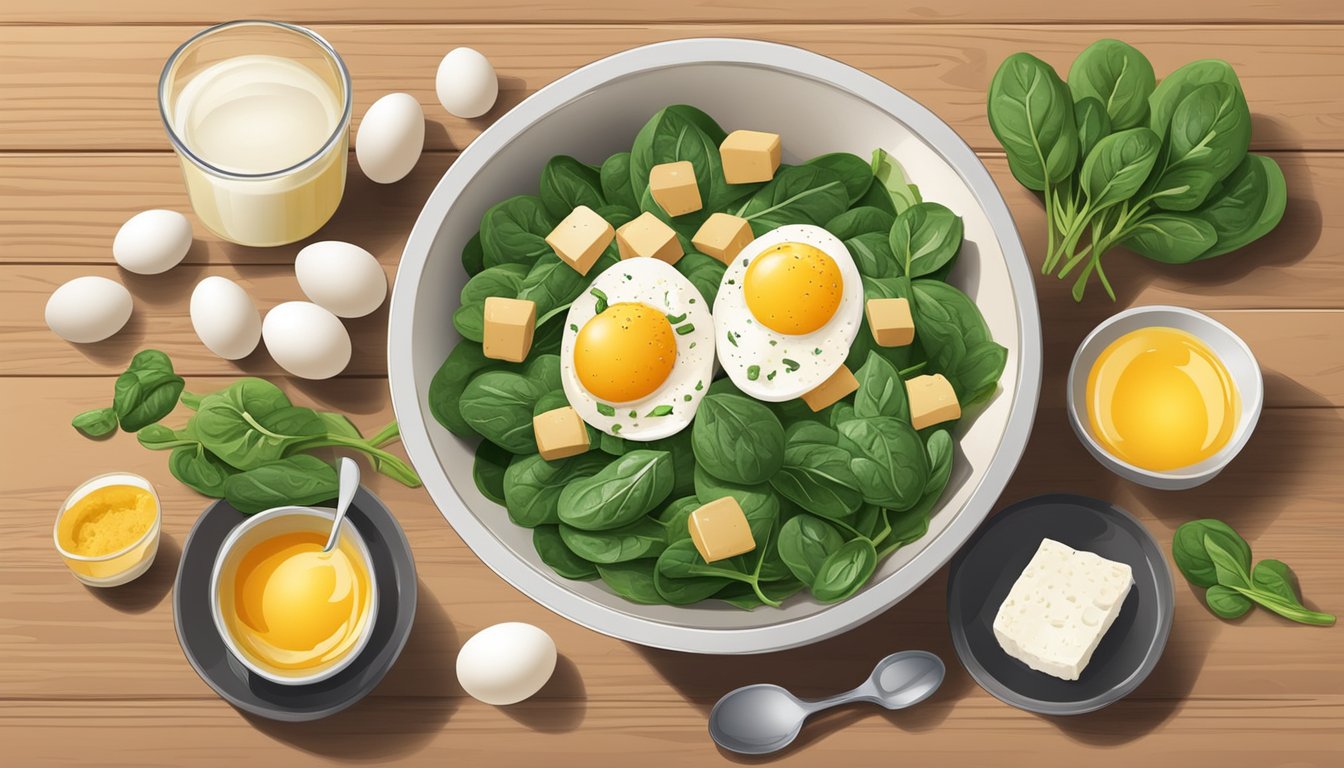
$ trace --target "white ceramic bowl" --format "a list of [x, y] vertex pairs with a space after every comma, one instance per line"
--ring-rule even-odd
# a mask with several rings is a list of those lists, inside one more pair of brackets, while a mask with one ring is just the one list
[[[1263, 407], [1264, 389], [1260, 367], [1248, 345], [1226, 326], [1199, 312], [1176, 306], [1154, 305], [1133, 308], [1120, 312], [1098, 325], [1082, 342], [1075, 354], [1069, 371], [1067, 400], [1070, 421], [1077, 436], [1097, 461], [1120, 477], [1148, 487], [1163, 490], [1181, 490], [1195, 487], [1215, 478], [1244, 447], [1257, 423]], [[1142, 468], [1117, 458], [1098, 443], [1090, 428], [1087, 410], [1087, 380], [1092, 367], [1100, 353], [1114, 341], [1125, 334], [1146, 327], [1167, 327], [1185, 331], [1200, 339], [1220, 358], [1231, 376], [1240, 396], [1240, 411], [1236, 427], [1227, 445], [1208, 459], [1190, 466], [1168, 471], [1155, 471]]]
[[[597, 631], [645, 645], [701, 653], [756, 653], [803, 645], [844, 631], [872, 618], [902, 599], [941, 567], [987, 515], [1021, 457], [1035, 413], [1042, 369], [1039, 318], [1030, 270], [1008, 209], [982, 163], [950, 128], [913, 100], [869, 75], [834, 60], [793, 47], [745, 40], [697, 39], [656, 44], [621, 53], [579, 69], [544, 88], [502, 117], [464, 151], [434, 190], [408, 240], [393, 293], [389, 324], [389, 373], [393, 400], [408, 453], [439, 509], [478, 556], [508, 582], [550, 609]], [[566, 153], [592, 163], [629, 148], [638, 129], [662, 106], [694, 103], [729, 129], [752, 128], [781, 132], [786, 163], [841, 149], [866, 156], [880, 146], [896, 157], [928, 199], [941, 202], [964, 217], [966, 242], [951, 280], [977, 300], [997, 341], [1008, 348], [1007, 369], [993, 398], [962, 424], [953, 478], [926, 537], [886, 559], [868, 586], [849, 600], [830, 606], [797, 596], [780, 608], [746, 612], [712, 601], [688, 607], [634, 605], [613, 594], [599, 582], [574, 582], [555, 575], [535, 554], [529, 530], [511, 524], [503, 510], [478, 493], [471, 476], [473, 448], [434, 422], [425, 402], [431, 378], [457, 340], [451, 320], [465, 276], [460, 260], [461, 248], [478, 229], [483, 211], [511, 194], [535, 193], [541, 168], [552, 155]]]
[[215, 626], [229, 653], [252, 672], [265, 679], [282, 685], [295, 686], [312, 684], [332, 677], [350, 665], [366, 647], [372, 635], [379, 609], [377, 583], [372, 557], [362, 536], [348, 519], [342, 521], [340, 544], [351, 543], [365, 566], [368, 579], [369, 602], [361, 633], [354, 644], [341, 657], [302, 675], [287, 674], [255, 663], [239, 648], [223, 616], [223, 607], [220, 597], [222, 580], [233, 577], [242, 557], [256, 545], [275, 536], [299, 531], [329, 534], [336, 512], [330, 509], [293, 506], [275, 508], [253, 515], [231, 531], [220, 547], [212, 570], [209, 589], [212, 616]]

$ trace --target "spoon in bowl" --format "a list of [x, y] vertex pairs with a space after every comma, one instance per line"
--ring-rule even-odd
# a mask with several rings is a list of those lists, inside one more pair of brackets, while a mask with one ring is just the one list
[[925, 651], [902, 651], [882, 659], [865, 682], [853, 690], [817, 701], [801, 700], [782, 687], [770, 684], [751, 685], [732, 691], [719, 700], [709, 716], [709, 731], [713, 740], [725, 749], [742, 754], [768, 754], [784, 748], [794, 741], [808, 717], [825, 709], [856, 702], [867, 702], [880, 705], [890, 710], [903, 709], [925, 700], [937, 690], [945, 676], [945, 664], [935, 655]]
[[336, 545], [339, 539], [341, 527], [347, 512], [360, 485], [360, 471], [357, 463], [349, 457], [341, 457], [339, 466], [338, 502], [331, 532], [322, 552], [324, 554], [329, 553]]

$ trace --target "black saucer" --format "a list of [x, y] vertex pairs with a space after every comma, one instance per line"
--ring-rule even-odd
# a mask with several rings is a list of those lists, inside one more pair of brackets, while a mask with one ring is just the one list
[[[1089, 497], [1062, 494], [1041, 496], [1015, 504], [993, 516], [953, 560], [948, 588], [948, 615], [954, 646], [963, 664], [982, 688], [1006, 703], [1033, 712], [1051, 715], [1081, 714], [1099, 709], [1131, 693], [1157, 665], [1171, 630], [1174, 608], [1172, 577], [1161, 548], [1141, 524], [1121, 508]], [[1135, 582], [1117, 616], [1078, 681], [1065, 681], [1032, 669], [1002, 650], [991, 627], [1000, 605], [1045, 537], [1131, 566]]]
[[189, 663], [210, 687], [230, 704], [246, 712], [274, 720], [295, 722], [321, 719], [349, 707], [371, 692], [393, 665], [407, 641], [414, 618], [417, 598], [417, 580], [413, 556], [402, 529], [385, 506], [366, 489], [360, 488], [346, 517], [361, 534], [370, 552], [378, 590], [378, 611], [370, 641], [350, 665], [327, 680], [305, 686], [284, 686], [253, 675], [226, 648], [217, 631], [211, 612], [210, 581], [216, 554], [232, 529], [248, 518], [220, 500], [203, 511], [184, 544], [173, 594], [174, 617], [179, 642]]

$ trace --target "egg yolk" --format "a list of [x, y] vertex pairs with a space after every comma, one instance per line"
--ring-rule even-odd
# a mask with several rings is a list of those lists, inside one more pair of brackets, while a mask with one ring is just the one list
[[580, 382], [588, 391], [601, 400], [618, 403], [638, 400], [656, 391], [667, 379], [673, 369], [678, 350], [672, 326], [663, 312], [640, 303], [615, 303], [588, 321], [577, 334], [574, 351], [574, 367]]
[[745, 273], [743, 289], [746, 303], [755, 319], [768, 328], [782, 334], [799, 335], [815, 332], [827, 324], [837, 311], [843, 294], [843, 279], [837, 262], [821, 250], [805, 243], [787, 242], [771, 247], [752, 260]]

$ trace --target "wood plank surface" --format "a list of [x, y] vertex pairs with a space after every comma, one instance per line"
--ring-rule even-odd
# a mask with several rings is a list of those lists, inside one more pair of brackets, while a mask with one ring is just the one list
[[[1120, 37], [1142, 49], [1161, 76], [1196, 58], [1220, 56], [1236, 67], [1254, 115], [1253, 146], [1263, 149], [1341, 149], [1344, 104], [1329, 95], [1344, 92], [1344, 70], [1336, 56], [1344, 28], [1336, 25], [1290, 26], [1108, 26], [1104, 31], [1090, 26], [937, 25], [735, 25], [579, 26], [525, 25], [321, 25], [316, 27], [343, 54], [354, 79], [357, 117], [379, 96], [392, 91], [408, 91], [427, 107], [427, 146], [437, 149], [461, 149], [493, 119], [540, 87], [578, 67], [615, 52], [652, 42], [705, 35], [754, 38], [798, 45], [854, 65], [908, 93], [936, 113], [977, 150], [998, 149], [984, 117], [985, 90], [997, 65], [1012, 52], [1028, 49], [1064, 71], [1077, 53], [1102, 34]], [[101, 149], [167, 149], [168, 145], [155, 103], [157, 81], [165, 59], [195, 28], [173, 25], [109, 27], [0, 26], [0, 150]], [[491, 58], [501, 78], [501, 97], [493, 112], [478, 120], [451, 119], [438, 105], [432, 87], [438, 62], [449, 49], [470, 43]]]

